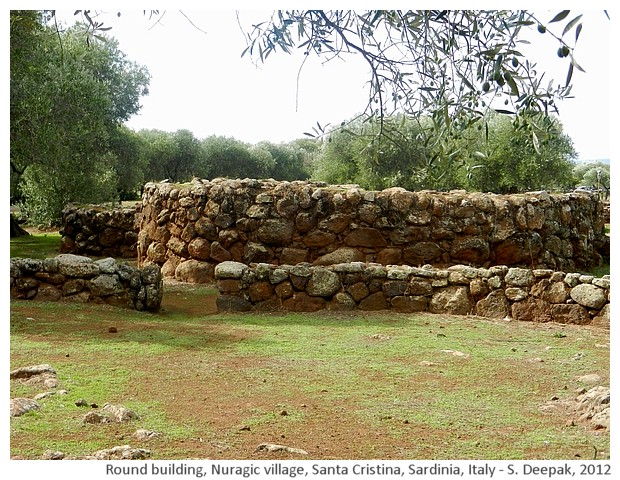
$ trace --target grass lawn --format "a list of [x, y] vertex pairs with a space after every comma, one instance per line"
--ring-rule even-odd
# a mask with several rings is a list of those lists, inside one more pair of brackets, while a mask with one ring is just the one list
[[61, 235], [57, 232], [50, 232], [48, 233], [40, 233], [17, 237], [10, 239], [10, 258], [30, 258], [41, 259], [60, 254], [60, 247]]
[[[591, 459], [596, 446], [599, 459], [609, 457], [609, 434], [579, 424], [571, 427], [568, 411], [551, 408], [575, 397], [577, 388], [590, 387], [577, 380], [581, 376], [597, 372], [609, 386], [609, 331], [586, 327], [494, 321], [470, 317], [379, 314], [368, 315], [302, 314], [253, 315], [205, 314], [215, 293], [207, 287], [172, 286], [167, 290], [161, 314], [147, 314], [102, 306], [22, 302], [11, 303], [11, 369], [48, 362], [57, 370], [65, 396], [56, 395], [41, 401], [42, 410], [11, 419], [11, 456], [19, 458], [39, 458], [48, 448], [77, 456], [123, 444], [151, 449], [153, 459], [186, 458], [238, 459], [262, 458], [254, 449], [264, 441], [305, 449], [313, 459]], [[82, 398], [91, 404], [121, 404], [136, 411], [141, 418], [124, 425], [83, 425], [81, 420], [89, 408], [74, 406]], [[131, 435], [139, 428], [159, 431], [164, 435], [149, 442], [137, 442]], [[31, 397], [41, 391], [12, 380], [11, 396]], [[118, 333], [108, 333], [112, 325]]]

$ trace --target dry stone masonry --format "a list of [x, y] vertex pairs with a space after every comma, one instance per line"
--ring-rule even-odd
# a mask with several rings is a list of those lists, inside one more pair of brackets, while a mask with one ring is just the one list
[[503, 266], [480, 268], [458, 265], [443, 269], [437, 269], [429, 265], [421, 267], [393, 266], [355, 262], [326, 266], [306, 264], [279, 266], [261, 263], [249, 266], [240, 262], [226, 261], [214, 268], [219, 292], [217, 303], [219, 311], [263, 311], [286, 310], [302, 312], [316, 311], [324, 309], [340, 311], [355, 310], [373, 311], [390, 310], [407, 313], [425, 311], [435, 313], [465, 315], [473, 314], [490, 318], [510, 318], [523, 321], [609, 325], [610, 278], [606, 276], [600, 278], [574, 273], [559, 272], [548, 269], [531, 269]]
[[41, 260], [18, 258], [10, 259], [10, 290], [11, 298], [42, 301], [61, 301], [84, 303], [88, 302], [101, 303], [140, 310], [159, 311], [163, 293], [163, 280], [160, 269], [157, 265], [148, 265], [141, 269], [138, 269], [110, 258], [95, 260], [87, 257], [70, 254], [62, 254], [55, 257]]
[[601, 202], [586, 193], [554, 194], [539, 192], [516, 195], [459, 192], [409, 192], [397, 187], [381, 191], [367, 191], [355, 186], [329, 186], [323, 183], [281, 182], [270, 180], [193, 180], [190, 184], [148, 183], [144, 189], [138, 244], [138, 263], [160, 265], [164, 276], [187, 282], [208, 282], [213, 281], [215, 266], [225, 261], [295, 265], [305, 262], [320, 265], [354, 262], [417, 266], [428, 264], [445, 267], [460, 264], [487, 268], [496, 265], [572, 271], [599, 265], [603, 255], [608, 255], [609, 243], [605, 234]]
[[61, 230], [61, 253], [71, 253], [95, 256], [106, 256], [120, 258], [136, 258], [140, 204], [133, 207], [117, 208], [109, 208], [94, 205], [82, 206], [69, 205], [62, 211]]

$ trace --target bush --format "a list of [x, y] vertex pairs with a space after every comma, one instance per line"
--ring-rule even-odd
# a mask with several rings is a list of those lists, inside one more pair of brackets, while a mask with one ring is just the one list
[[69, 203], [102, 203], [116, 200], [116, 178], [113, 169], [96, 161], [90, 168], [64, 168], [57, 170], [38, 164], [28, 167], [24, 173], [22, 186], [23, 200], [22, 207], [31, 224], [59, 225], [63, 208]]

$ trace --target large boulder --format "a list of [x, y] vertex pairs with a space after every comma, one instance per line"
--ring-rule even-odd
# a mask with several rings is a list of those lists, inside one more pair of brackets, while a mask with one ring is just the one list
[[429, 310], [433, 313], [445, 313], [459, 315], [466, 315], [470, 314], [473, 308], [473, 303], [467, 292], [467, 287], [461, 286], [451, 286], [438, 290], [433, 296], [429, 305]]
[[571, 289], [570, 295], [573, 300], [584, 307], [595, 309], [601, 309], [607, 301], [606, 291], [592, 284], [579, 284]]
[[263, 243], [274, 246], [288, 246], [291, 242], [294, 229], [294, 225], [290, 221], [277, 219], [268, 219], [258, 228], [257, 235], [258, 239]]
[[71, 277], [89, 278], [99, 275], [100, 271], [99, 267], [91, 258], [72, 254], [61, 254], [56, 257], [58, 264], [58, 271], [63, 275]]
[[534, 283], [535, 279], [532, 270], [523, 268], [510, 268], [506, 274], [504, 279], [507, 284], [517, 287], [525, 287], [530, 286]]
[[238, 279], [242, 278], [243, 274], [247, 271], [249, 267], [243, 263], [232, 261], [226, 261], [218, 264], [215, 268], [214, 274], [217, 279]]
[[90, 289], [93, 294], [97, 296], [107, 296], [117, 294], [123, 292], [124, 288], [118, 276], [116, 275], [103, 274], [93, 278], [90, 282]]
[[495, 290], [488, 294], [485, 298], [478, 301], [476, 305], [476, 314], [483, 317], [502, 319], [510, 314], [510, 304], [503, 291], [499, 290]]
[[213, 281], [215, 268], [212, 264], [193, 259], [192, 259], [179, 263], [175, 271], [175, 278], [180, 281], [190, 283], [209, 283]]
[[338, 274], [327, 269], [323, 268], [315, 268], [308, 282], [306, 290], [310, 296], [331, 297], [339, 291], [341, 287], [341, 283]]

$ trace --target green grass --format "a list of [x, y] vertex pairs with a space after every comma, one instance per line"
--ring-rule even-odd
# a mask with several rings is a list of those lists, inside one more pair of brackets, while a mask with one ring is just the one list
[[14, 258], [18, 257], [23, 258], [28, 258], [41, 259], [55, 256], [60, 253], [60, 243], [61, 237], [59, 233], [43, 233], [41, 234], [35, 234], [13, 238], [10, 241], [10, 257]]
[[[246, 425], [254, 432], [279, 430], [289, 438], [308, 435], [308, 422], [316, 421], [314, 415], [300, 406], [300, 397], [309, 403], [322, 405], [340, 421], [364, 432], [380, 432], [384, 444], [371, 443], [365, 435], [355, 439], [354, 457], [390, 455], [405, 458], [564, 459], [591, 455], [593, 445], [609, 456], [609, 435], [594, 435], [579, 427], [566, 430], [566, 419], [553, 419], [540, 413], [539, 407], [554, 395], [570, 399], [580, 385], [574, 378], [594, 371], [609, 381], [609, 350], [596, 346], [609, 341], [608, 331], [552, 324], [534, 326], [515, 322], [495, 322], [477, 318], [428, 315], [245, 314], [188, 315], [178, 306], [170, 306], [158, 315], [119, 310], [104, 306], [15, 302], [11, 303], [11, 368], [38, 363], [50, 363], [58, 370], [62, 386], [70, 393], [43, 400], [44, 410], [11, 420], [12, 456], [36, 458], [49, 448], [75, 455], [109, 447], [111, 440], [129, 444], [136, 427], [162, 431], [166, 438], [149, 446], [155, 458], [184, 458], [189, 438], [201, 438], [239, 448], [243, 440], [235, 426]], [[138, 412], [141, 418], [128, 426], [82, 426], [83, 410], [72, 405], [78, 397], [99, 403], [120, 403]], [[192, 402], [210, 389], [211, 402], [238, 405], [238, 414], [227, 427], [217, 426], [219, 411], [209, 412], [207, 403], [188, 411], [188, 418], [175, 416], [176, 402]], [[201, 286], [198, 294], [185, 287], [172, 293], [192, 306], [213, 291]], [[29, 387], [15, 383], [11, 396], [28, 396], [38, 393]], [[462, 359], [441, 351], [446, 349], [462, 351], [469, 356]], [[329, 431], [335, 419], [325, 418], [324, 430]], [[120, 331], [113, 335], [106, 332], [110, 324]], [[585, 354], [579, 361], [572, 359], [577, 352]], [[434, 366], [421, 365], [421, 361], [433, 362]], [[145, 387], [156, 379], [157, 387]], [[421, 434], [425, 442], [415, 440]]]
[[605, 275], [610, 275], [610, 264], [607, 263], [590, 269], [583, 273], [597, 277], [601, 277]]

